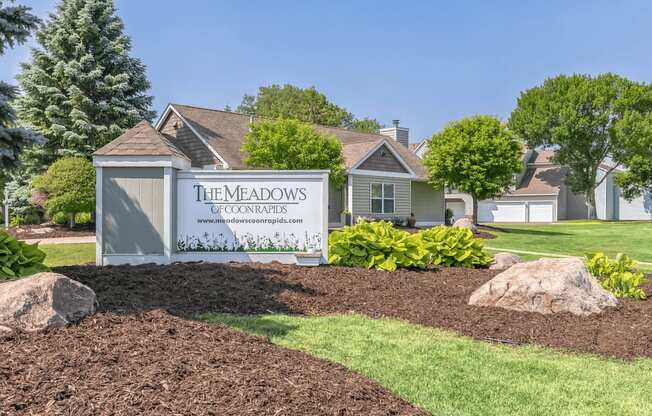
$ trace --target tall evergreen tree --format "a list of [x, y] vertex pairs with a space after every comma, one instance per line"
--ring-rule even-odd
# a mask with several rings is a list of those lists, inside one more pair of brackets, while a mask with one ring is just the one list
[[130, 57], [131, 41], [123, 32], [124, 26], [122, 20], [118, 17], [112, 0], [61, 0], [55, 12], [37, 34], [38, 47], [32, 50], [31, 62], [22, 65], [22, 71], [18, 78], [24, 95], [17, 100], [18, 115], [20, 120], [46, 136], [45, 151], [41, 153], [52, 161], [63, 155], [89, 156], [93, 151], [109, 142], [142, 119], [152, 120], [155, 114], [151, 109], [152, 97], [146, 94], [150, 86], [145, 73], [145, 66], [139, 58]]
[[[4, 82], [0, 81], [0, 183], [4, 180], [7, 172], [17, 164], [19, 155], [23, 147], [39, 140], [39, 136], [28, 130], [16, 126], [16, 115], [10, 103], [17, 97], [17, 88]], [[8, 49], [25, 42], [32, 31], [36, 29], [39, 22], [38, 18], [30, 13], [30, 8], [23, 6], [10, 4], [6, 5], [0, 0], [0, 56]]]

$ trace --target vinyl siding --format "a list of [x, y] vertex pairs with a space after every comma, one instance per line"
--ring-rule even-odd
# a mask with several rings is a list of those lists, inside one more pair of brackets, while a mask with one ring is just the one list
[[412, 213], [414, 213], [417, 223], [424, 222], [444, 222], [445, 210], [445, 206], [444, 193], [442, 189], [436, 190], [429, 184], [425, 182], [411, 182], [411, 188], [412, 202], [411, 200]]
[[[352, 197], [353, 207], [352, 214], [354, 218], [361, 217], [387, 218], [400, 217], [408, 217], [411, 212], [411, 180], [403, 178], [394, 178], [378, 176], [354, 175], [352, 177], [353, 182]], [[370, 200], [372, 183], [389, 183], [394, 184], [395, 202], [394, 214], [383, 214], [371, 213], [371, 204]]]
[[369, 156], [363, 163], [358, 166], [358, 169], [367, 170], [392, 172], [401, 173], [406, 173], [408, 172], [398, 160], [385, 145], [383, 145]]
[[220, 165], [221, 163], [204, 144], [192, 131], [174, 112], [170, 112], [167, 118], [161, 126], [160, 131], [164, 135], [185, 154], [190, 158], [192, 167], [201, 167], [209, 165]]
[[164, 223], [163, 202], [164, 195], [163, 168], [103, 168], [103, 176], [102, 209], [103, 253], [108, 254], [134, 255], [163, 254]]

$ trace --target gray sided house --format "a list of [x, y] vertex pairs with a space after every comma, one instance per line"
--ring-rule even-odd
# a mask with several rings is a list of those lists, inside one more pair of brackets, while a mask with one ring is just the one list
[[[314, 126], [318, 131], [335, 136], [342, 143], [347, 175], [346, 185], [338, 190], [331, 186], [329, 194], [329, 223], [332, 228], [344, 225], [345, 213], [350, 213], [354, 221], [360, 217], [383, 218], [387, 219], [398, 218], [404, 219], [414, 213], [419, 226], [442, 224], [444, 220], [445, 203], [443, 191], [433, 189], [427, 182], [426, 172], [419, 158], [408, 149], [409, 130], [396, 124], [392, 127], [381, 130], [380, 134], [361, 133], [344, 129], [321, 126]], [[193, 168], [208, 169], [245, 169], [241, 147], [253, 118], [249, 115], [182, 105], [170, 104], [154, 127], [189, 157]]]
[[[548, 150], [538, 150], [528, 149], [522, 155], [522, 170], [515, 180], [516, 185], [500, 198], [495, 200], [486, 200], [478, 202], [478, 221], [484, 223], [502, 222], [515, 223], [538, 222], [547, 223], [562, 220], [588, 219], [588, 209], [584, 196], [573, 193], [565, 183], [566, 170], [550, 161], [555, 152]], [[598, 171], [598, 181], [607, 173], [608, 177], [595, 190], [597, 217], [604, 220], [652, 220], [652, 200], [649, 193], [631, 201], [625, 200], [620, 189], [614, 182], [613, 177], [617, 170], [608, 174], [610, 166], [601, 166]], [[453, 211], [453, 218], [472, 217], [472, 200], [470, 195], [448, 190], [445, 197], [447, 208]], [[421, 158], [427, 149], [427, 143], [424, 141], [414, 148], [414, 152]]]
[[[188, 177], [196, 178], [220, 171], [237, 181], [240, 176], [246, 181], [252, 171], [246, 169], [240, 148], [253, 120], [249, 115], [180, 105], [169, 105], [155, 126], [143, 121], [96, 152], [93, 160], [97, 167], [98, 211], [98, 259], [114, 258], [121, 262], [136, 263], [150, 261], [162, 262], [185, 258], [177, 252], [177, 207], [176, 184]], [[408, 149], [408, 130], [397, 124], [379, 134], [369, 134], [331, 127], [315, 126], [318, 131], [334, 135], [342, 144], [347, 174], [346, 185], [338, 189], [330, 185], [324, 207], [324, 223], [331, 227], [341, 227], [348, 212], [354, 220], [363, 217], [404, 219], [414, 213], [418, 225], [425, 226], [440, 224], [444, 221], [445, 202], [443, 190], [435, 190], [429, 185], [420, 159]], [[322, 173], [303, 171], [300, 175], [321, 177]], [[286, 181], [296, 173], [280, 172]]]

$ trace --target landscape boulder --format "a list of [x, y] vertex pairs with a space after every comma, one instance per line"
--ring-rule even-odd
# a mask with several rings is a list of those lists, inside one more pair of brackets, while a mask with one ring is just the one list
[[470, 230], [475, 234], [478, 232], [477, 228], [472, 219], [468, 218], [463, 218], [456, 220], [453, 225], [453, 227], [455, 227], [466, 228]]
[[505, 252], [499, 252], [494, 255], [493, 261], [489, 268], [490, 269], [500, 270], [504, 270], [518, 263], [522, 263], [522, 259], [518, 256], [514, 254]]
[[39, 273], [29, 277], [7, 282], [0, 284], [0, 333], [6, 335], [11, 331], [18, 330], [28, 332], [60, 327], [79, 320], [86, 316], [94, 313], [96, 308], [96, 296], [92, 289], [59, 273], [47, 273]]
[[565, 258], [563, 259], [543, 259], [531, 262], [518, 263], [493, 278], [478, 289], [472, 294], [469, 301], [469, 305], [498, 307], [518, 311], [536, 312], [546, 314], [568, 312], [578, 315], [588, 315], [601, 312], [608, 307], [613, 307], [617, 305], [617, 300], [611, 293], [602, 288], [596, 279], [589, 272], [581, 259], [577, 258]]

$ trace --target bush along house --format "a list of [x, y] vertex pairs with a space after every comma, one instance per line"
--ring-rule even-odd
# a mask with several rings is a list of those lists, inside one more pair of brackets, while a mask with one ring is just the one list
[[[247, 169], [241, 149], [243, 141], [255, 119], [249, 115], [170, 103], [154, 127], [145, 120], [93, 154], [97, 171], [98, 264], [113, 264], [204, 260], [213, 261], [269, 261], [321, 263], [326, 262], [328, 228], [340, 227], [359, 218], [387, 219], [405, 223], [411, 216], [419, 227], [443, 224], [445, 212], [444, 192], [428, 184], [425, 170], [419, 158], [408, 149], [409, 130], [395, 121], [393, 126], [372, 134], [315, 125], [317, 131], [335, 136], [342, 144], [347, 176], [346, 184], [339, 189], [328, 183], [328, 171], [268, 171]], [[300, 196], [291, 201], [289, 196]]]

